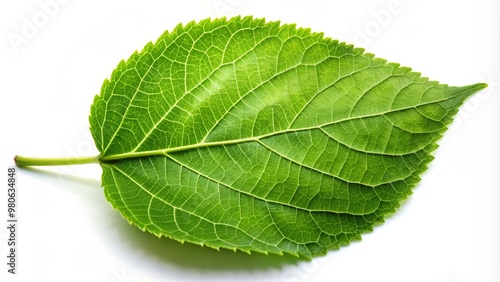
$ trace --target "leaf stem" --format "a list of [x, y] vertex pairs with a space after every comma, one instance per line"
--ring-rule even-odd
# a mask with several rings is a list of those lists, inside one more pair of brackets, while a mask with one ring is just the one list
[[50, 166], [69, 165], [86, 164], [95, 163], [99, 163], [98, 156], [85, 157], [65, 158], [35, 158], [27, 157], [16, 155], [14, 159], [17, 166]]

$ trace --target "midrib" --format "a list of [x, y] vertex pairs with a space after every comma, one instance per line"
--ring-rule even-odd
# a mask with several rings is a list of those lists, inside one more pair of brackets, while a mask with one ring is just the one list
[[392, 109], [384, 112], [354, 117], [349, 117], [315, 126], [293, 129], [287, 129], [258, 136], [237, 139], [211, 142], [204, 142], [171, 148], [151, 150], [146, 151], [123, 153], [100, 157], [98, 161], [102, 162], [113, 161], [132, 158], [155, 156], [161, 155], [165, 156], [171, 153], [209, 147], [221, 146], [239, 144], [249, 142], [255, 142], [270, 137], [282, 134], [317, 129], [326, 126], [346, 121], [357, 119], [367, 118], [410, 109], [429, 104], [438, 103], [461, 95], [470, 93], [472, 89], [471, 88], [482, 87], [478, 84], [471, 87], [462, 92], [455, 95], [438, 100], [407, 107], [396, 109]]

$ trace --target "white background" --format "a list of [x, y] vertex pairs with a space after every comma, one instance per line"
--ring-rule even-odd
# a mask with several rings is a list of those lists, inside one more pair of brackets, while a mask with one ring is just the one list
[[[359, 242], [310, 261], [295, 258], [218, 251], [164, 239], [160, 240], [129, 225], [105, 200], [100, 183], [100, 168], [96, 165], [18, 170], [18, 276], [8, 275], [5, 262], [7, 253], [7, 229], [0, 227], [0, 281], [328, 281], [357, 281], [500, 282], [500, 152], [500, 113], [499, 2], [494, 0], [448, 1], [373, 0], [361, 1], [283, 1], [217, 0], [195, 1], [119, 1], [33, 0], [28, 1], [3, 1], [0, 5], [0, 166], [0, 182], [6, 182], [6, 172], [16, 154], [31, 156], [80, 156], [97, 154], [88, 131], [89, 108], [103, 81], [120, 61], [178, 24], [209, 17], [247, 15], [292, 23], [365, 48], [379, 57], [408, 66], [428, 77], [452, 85], [464, 85], [479, 82], [488, 82], [490, 87], [469, 99], [440, 143], [435, 159], [412, 195], [394, 215]], [[0, 193], [1, 226], [6, 225], [6, 183]], [[42, 8], [48, 2], [54, 3], [49, 10]]]

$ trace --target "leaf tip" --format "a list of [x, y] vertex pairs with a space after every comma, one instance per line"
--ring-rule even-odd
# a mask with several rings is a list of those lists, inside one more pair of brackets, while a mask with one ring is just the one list
[[470, 86], [476, 89], [476, 91], [478, 91], [482, 90], [488, 87], [489, 85], [486, 83], [477, 83]]

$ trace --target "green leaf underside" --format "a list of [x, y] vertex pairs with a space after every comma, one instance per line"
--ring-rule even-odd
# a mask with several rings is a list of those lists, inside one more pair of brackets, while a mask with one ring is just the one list
[[180, 25], [119, 64], [94, 100], [90, 117], [91, 131], [101, 156], [105, 194], [113, 206], [130, 222], [156, 235], [213, 247], [282, 254], [286, 253], [311, 257], [347, 244], [369, 230], [387, 214], [395, 211], [401, 201], [408, 197], [432, 158], [431, 152], [464, 99], [486, 86], [482, 83], [463, 87], [452, 87], [432, 82], [407, 68], [402, 68], [347, 45], [294, 26], [245, 17], [241, 18], [209, 20]]

